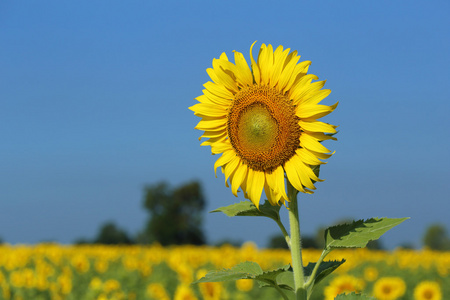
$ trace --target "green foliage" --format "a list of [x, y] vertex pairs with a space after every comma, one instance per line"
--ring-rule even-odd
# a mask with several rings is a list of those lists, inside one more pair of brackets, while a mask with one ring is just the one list
[[264, 204], [258, 208], [250, 201], [243, 201], [224, 207], [220, 207], [217, 209], [210, 212], [221, 212], [225, 214], [230, 217], [239, 216], [261, 216], [270, 218], [276, 221], [280, 220], [279, 214], [280, 206], [273, 206], [266, 200]]
[[443, 225], [439, 224], [433, 224], [427, 228], [426, 232], [423, 238], [423, 245], [433, 250], [442, 251], [446, 251], [450, 250], [450, 239], [447, 234], [446, 228]]
[[325, 232], [325, 249], [329, 250], [337, 248], [361, 248], [366, 246], [369, 241], [378, 239], [383, 234], [390, 229], [409, 218], [398, 218], [394, 219], [386, 218], [371, 218], [373, 219], [355, 221], [350, 224], [344, 224], [330, 227]]
[[[212, 282], [231, 281], [242, 279], [253, 279], [258, 281], [260, 287], [274, 287], [285, 297], [287, 297], [281, 288], [290, 292], [294, 291], [293, 276], [292, 269], [289, 265], [273, 270], [264, 272], [256, 262], [247, 262], [241, 263], [231, 268], [218, 271], [214, 271], [207, 273], [204, 277], [192, 283]], [[279, 277], [284, 274], [286, 276]]]
[[243, 279], [255, 279], [259, 275], [264, 274], [261, 268], [258, 263], [252, 262], [245, 262], [239, 264], [235, 266], [230, 269], [226, 269], [222, 270], [209, 272], [205, 276], [198, 280], [192, 283], [213, 282], [230, 281], [234, 280]]
[[[321, 281], [335, 270], [346, 261], [344, 259], [340, 261], [328, 261], [322, 262], [319, 266], [317, 271], [314, 277], [314, 285], [318, 284]], [[305, 267], [304, 268], [304, 275], [308, 277], [312, 275], [313, 271], [317, 264], [315, 263], [310, 263]]]
[[150, 212], [150, 218], [144, 230], [139, 236], [138, 241], [142, 243], [151, 243], [156, 241], [163, 245], [180, 244], [192, 244], [199, 245], [205, 243], [205, 237], [202, 228], [202, 214], [205, 204], [205, 200], [202, 191], [201, 186], [199, 182], [193, 182], [185, 184], [172, 190], [165, 182], [154, 185], [145, 187], [144, 208]]
[[131, 244], [134, 242], [133, 241], [124, 230], [122, 230], [116, 226], [113, 222], [107, 222], [101, 227], [97, 236], [95, 240], [94, 239], [94, 243], [101, 244]]
[[268, 248], [277, 249], [289, 249], [288, 245], [287, 245], [285, 237], [282, 235], [278, 234], [270, 237], [268, 244]]
[[357, 294], [353, 292], [349, 294], [341, 294], [336, 297], [335, 300], [377, 300], [373, 297], [372, 297], [362, 294]]

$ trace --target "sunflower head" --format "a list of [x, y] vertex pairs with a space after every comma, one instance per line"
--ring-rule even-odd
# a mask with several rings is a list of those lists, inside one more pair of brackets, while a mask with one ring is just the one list
[[300, 56], [295, 52], [280, 46], [275, 49], [270, 45], [262, 44], [256, 62], [252, 54], [254, 43], [250, 48], [250, 57], [251, 63], [249, 67], [242, 53], [234, 51], [234, 63], [229, 61], [227, 56], [224, 52], [219, 59], [213, 59], [212, 68], [208, 68], [207, 72], [212, 80], [204, 84], [203, 94], [195, 99], [200, 102], [189, 108], [202, 119], [195, 128], [204, 131], [202, 138], [208, 139], [200, 145], [211, 146], [212, 154], [221, 154], [214, 167], [215, 171], [220, 167], [225, 176], [225, 185], [231, 184], [232, 193], [236, 196], [239, 189], [258, 207], [263, 189], [269, 201], [273, 206], [288, 200], [285, 187], [285, 177], [294, 188], [305, 193], [313, 193], [315, 181], [321, 181], [313, 171], [314, 167], [323, 164], [333, 153], [320, 143], [325, 140], [335, 139], [332, 135], [336, 133], [336, 126], [316, 120], [333, 111], [337, 105], [328, 106], [319, 104], [331, 92], [323, 88], [325, 81], [317, 81], [317, 76], [307, 73], [310, 61], [299, 62]]

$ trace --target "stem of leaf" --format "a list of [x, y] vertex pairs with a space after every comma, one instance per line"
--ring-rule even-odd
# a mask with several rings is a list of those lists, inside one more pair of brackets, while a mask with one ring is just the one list
[[290, 236], [291, 247], [292, 265], [294, 274], [295, 292], [297, 300], [307, 300], [307, 291], [305, 287], [305, 283], [303, 267], [302, 261], [301, 242], [300, 229], [298, 211], [297, 196], [298, 192], [291, 184], [287, 179], [287, 184], [288, 196], [290, 201], [288, 210], [290, 223], [290, 228], [291, 238]]
[[276, 219], [278, 220], [274, 220], [276, 221], [284, 236], [287, 244], [289, 248], [290, 250], [291, 248], [291, 244], [290, 237], [285, 228], [283, 224], [280, 219]]
[[306, 282], [305, 287], [306, 288], [309, 290], [310, 290], [310, 288], [313, 283], [321, 263], [322, 263], [324, 259], [331, 251], [329, 250], [323, 250], [319, 259], [315, 265], [310, 277], [309, 276], [309, 280]]
[[289, 299], [285, 293], [283, 291], [278, 285], [274, 285], [274, 287], [282, 296], [284, 300], [289, 300]]

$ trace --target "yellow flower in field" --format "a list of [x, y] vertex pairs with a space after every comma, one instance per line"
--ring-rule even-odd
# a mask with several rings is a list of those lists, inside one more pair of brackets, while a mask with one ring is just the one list
[[160, 300], [170, 300], [170, 298], [167, 293], [165, 289], [162, 284], [156, 283], [152, 283], [148, 285], [146, 290], [149, 295], [150, 295], [151, 299]]
[[119, 290], [121, 285], [120, 284], [117, 280], [113, 279], [108, 279], [110, 280], [105, 281], [103, 285], [103, 290], [105, 293], [109, 293], [116, 290]]
[[102, 285], [103, 284], [101, 279], [98, 277], [94, 277], [90, 282], [89, 287], [90, 289], [97, 290], [101, 289]]
[[36, 278], [35, 274], [33, 270], [29, 268], [24, 268], [26, 269], [22, 270], [21, 274], [24, 280], [24, 287], [28, 288], [32, 288], [34, 287], [36, 282]]
[[300, 58], [296, 51], [291, 52], [281, 46], [273, 50], [272, 45], [262, 45], [256, 62], [252, 54], [253, 43], [250, 49], [251, 70], [241, 52], [234, 51], [234, 64], [229, 61], [225, 53], [213, 61], [213, 68], [208, 68], [207, 72], [212, 80], [204, 84], [203, 94], [195, 99], [201, 102], [189, 108], [202, 119], [195, 128], [204, 131], [202, 138], [209, 139], [200, 145], [211, 146], [212, 154], [223, 154], [214, 165], [215, 173], [219, 166], [224, 171], [226, 186], [230, 181], [232, 192], [236, 197], [240, 187], [246, 196], [258, 207], [263, 188], [272, 206], [288, 200], [285, 189], [285, 172], [289, 182], [298, 190], [309, 194], [315, 189], [314, 181], [321, 181], [313, 172], [312, 167], [325, 163], [319, 159], [327, 159], [333, 154], [319, 142], [333, 138], [325, 133], [336, 134], [336, 126], [321, 122], [316, 120], [334, 111], [338, 103], [331, 106], [319, 105], [319, 102], [329, 95], [330, 90], [321, 90], [326, 81], [313, 82], [319, 77], [307, 73], [311, 61], [298, 62]]
[[57, 280], [58, 282], [61, 293], [65, 294], [65, 295], [69, 294], [72, 290], [72, 281], [71, 277], [63, 274], [64, 275], [60, 275]]
[[183, 263], [181, 263], [173, 268], [176, 273], [177, 273], [179, 280], [183, 283], [188, 284], [192, 283], [193, 279], [193, 270], [187, 264]]
[[245, 292], [247, 292], [253, 289], [253, 287], [254, 283], [252, 279], [239, 279], [241, 280], [237, 280], [235, 284], [236, 284], [236, 288], [240, 291]]
[[366, 267], [364, 270], [364, 278], [368, 281], [373, 281], [377, 279], [379, 274], [377, 268], [373, 267]]
[[179, 284], [175, 292], [174, 300], [196, 300], [198, 299], [195, 295], [193, 291], [188, 285], [182, 284], [180, 286]]
[[442, 298], [442, 294], [440, 286], [437, 282], [429, 281], [422, 281], [422, 282], [418, 284], [414, 290], [414, 299], [417, 300], [441, 300]]
[[[222, 284], [219, 282], [206, 282], [202, 283], [198, 283], [201, 294], [205, 300], [218, 300], [223, 299], [223, 293], [224, 289]], [[203, 277], [207, 274], [207, 270], [203, 269], [199, 269], [201, 270], [198, 270], [196, 275], [197, 279], [199, 279]]]
[[96, 300], [109, 300], [107, 296], [108, 295], [102, 294], [98, 295], [98, 296]]
[[94, 266], [96, 271], [100, 273], [102, 273], [106, 272], [109, 266], [108, 261], [104, 259], [100, 259], [96, 261]]
[[25, 282], [25, 280], [23, 276], [22, 277], [22, 272], [18, 270], [19, 271], [13, 271], [10, 275], [10, 281], [12, 286], [18, 288], [20, 288], [24, 286]]
[[11, 296], [10, 285], [6, 284], [7, 283], [2, 283], [0, 286], [2, 290], [2, 295], [4, 299], [10, 299]]
[[341, 276], [334, 278], [330, 283], [324, 290], [325, 300], [334, 300], [336, 296], [344, 293], [359, 292], [363, 290], [364, 286], [364, 281], [353, 276], [349, 275], [341, 275]]
[[406, 289], [406, 285], [403, 279], [396, 277], [383, 277], [375, 282], [373, 290], [374, 296], [379, 300], [393, 300], [397, 299], [401, 297], [405, 294]]
[[85, 255], [81, 255], [81, 254], [73, 257], [71, 262], [74, 268], [80, 273], [84, 273], [88, 271], [90, 267], [90, 265], [89, 261]]

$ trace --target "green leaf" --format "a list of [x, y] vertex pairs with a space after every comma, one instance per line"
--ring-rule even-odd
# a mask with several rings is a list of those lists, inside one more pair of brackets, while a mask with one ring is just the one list
[[295, 289], [294, 275], [292, 271], [288, 270], [282, 273], [277, 276], [277, 284], [278, 284], [280, 288], [282, 288], [286, 290], [294, 291]]
[[376, 298], [372, 297], [362, 294], [357, 294], [354, 292], [353, 292], [349, 294], [341, 294], [336, 297], [335, 300], [376, 300]]
[[218, 271], [213, 271], [209, 272], [203, 277], [192, 283], [211, 282], [232, 281], [240, 279], [254, 279], [259, 275], [264, 274], [261, 268], [258, 263], [252, 262], [246, 262], [238, 264], [230, 269], [225, 269]]
[[280, 206], [273, 206], [266, 200], [264, 204], [258, 208], [250, 201], [243, 201], [225, 207], [221, 207], [215, 210], [211, 211], [211, 213], [216, 212], [222, 212], [230, 217], [239, 216], [259, 216], [268, 217], [275, 220], [279, 220], [279, 214]]
[[[345, 259], [344, 259], [340, 261], [325, 261], [320, 264], [314, 280], [314, 285], [318, 284], [320, 281], [330, 274], [341, 265], [345, 262]], [[311, 276], [316, 263], [310, 263], [305, 267], [304, 268], [304, 272], [305, 276]]]
[[[278, 269], [265, 272], [263, 272], [263, 274], [256, 276], [254, 279], [258, 280], [260, 287], [264, 287], [271, 286], [279, 285], [278, 278], [280, 276], [285, 273], [288, 273], [291, 267], [290, 265], [287, 265], [283, 267]], [[287, 289], [293, 291], [293, 288], [292, 288], [288, 286]], [[279, 286], [282, 288], [284, 287]]]
[[329, 250], [337, 248], [361, 248], [366, 246], [369, 241], [378, 239], [382, 234], [409, 218], [371, 218], [373, 219], [355, 221], [351, 224], [344, 224], [331, 227], [325, 230], [325, 249]]

